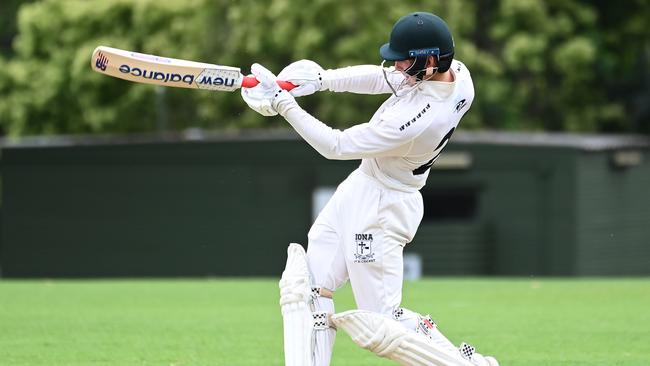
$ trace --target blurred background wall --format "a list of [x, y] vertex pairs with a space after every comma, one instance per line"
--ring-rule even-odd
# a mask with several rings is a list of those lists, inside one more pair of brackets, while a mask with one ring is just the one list
[[[174, 135], [133, 141], [114, 139], [47, 139], [47, 144], [26, 141], [2, 148], [2, 194], [0, 266], [4, 277], [190, 276], [278, 275], [284, 266], [286, 245], [290, 242], [306, 243], [307, 232], [319, 207], [339, 182], [357, 166], [358, 162], [334, 162], [323, 159], [292, 132], [251, 132], [241, 135], [201, 135], [196, 130], [192, 136]], [[406, 247], [405, 253], [418, 257], [423, 275], [650, 275], [650, 197], [646, 192], [650, 182], [650, 138], [625, 136], [462, 132], [434, 166], [427, 186], [421, 190], [425, 203], [425, 216], [414, 241]]]
[[[647, 275], [650, 270], [648, 135], [650, 128], [650, 1], [640, 0], [621, 2], [591, 1], [497, 0], [359, 1], [352, 3], [319, 0], [219, 1], [108, 0], [104, 1], [49, 0], [37, 1], [4, 0], [0, 4], [0, 271], [10, 277], [69, 276], [279, 275], [287, 241], [304, 241], [313, 216], [334, 186], [354, 168], [358, 162], [331, 162], [322, 158], [290, 132], [282, 118], [263, 118], [247, 108], [238, 94], [151, 87], [108, 78], [90, 71], [90, 54], [96, 46], [103, 45], [172, 57], [241, 67], [245, 74], [252, 62], [260, 62], [278, 73], [284, 65], [302, 58], [313, 59], [326, 68], [379, 63], [378, 47], [387, 41], [392, 24], [405, 13], [422, 10], [436, 13], [447, 20], [456, 40], [456, 56], [470, 68], [476, 87], [476, 100], [422, 191], [428, 211], [414, 243], [407, 248], [427, 274], [568, 275]], [[299, 99], [302, 106], [334, 127], [344, 128], [367, 120], [385, 97], [324, 93]]]

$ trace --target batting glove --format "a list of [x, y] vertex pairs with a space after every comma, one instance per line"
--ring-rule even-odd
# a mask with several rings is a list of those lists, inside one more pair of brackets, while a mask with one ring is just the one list
[[307, 60], [301, 60], [292, 63], [283, 69], [278, 76], [279, 79], [288, 81], [298, 86], [290, 91], [291, 95], [295, 97], [310, 95], [318, 91], [323, 90], [322, 77], [324, 71], [322, 67], [313, 61]]
[[[252, 88], [241, 88], [241, 94], [243, 99], [249, 107], [264, 116], [274, 116], [278, 114], [278, 105], [281, 101], [285, 101], [295, 103], [293, 97], [286, 91], [281, 89], [276, 82], [277, 78], [273, 73], [260, 64], [255, 63], [251, 67], [251, 72], [260, 83]], [[287, 102], [282, 105], [287, 105]]]
[[274, 74], [260, 64], [254, 63], [251, 67], [251, 72], [259, 82], [259, 84], [252, 88], [241, 88], [241, 94], [243, 99], [250, 108], [264, 116], [272, 116], [277, 115], [277, 111], [273, 108], [272, 103], [274, 96], [279, 88], [275, 81], [276, 79]]

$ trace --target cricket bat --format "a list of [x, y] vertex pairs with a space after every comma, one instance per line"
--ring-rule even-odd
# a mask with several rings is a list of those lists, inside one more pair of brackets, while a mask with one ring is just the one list
[[[162, 86], [211, 90], [216, 91], [233, 91], [243, 87], [248, 88], [256, 86], [259, 82], [254, 76], [245, 76], [241, 73], [240, 68], [150, 55], [103, 46], [99, 46], [94, 50], [91, 60], [91, 66], [94, 71], [114, 77], [134, 82], [158, 85]], [[282, 89], [289, 90], [297, 86], [287, 81], [276, 81]]]

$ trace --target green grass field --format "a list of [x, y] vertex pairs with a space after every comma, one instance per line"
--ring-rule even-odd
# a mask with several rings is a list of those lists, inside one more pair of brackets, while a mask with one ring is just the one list
[[[47, 281], [0, 281], [0, 366], [106, 365], [207, 366], [282, 365], [282, 336], [276, 280], [206, 279], [199, 280]], [[405, 284], [404, 306], [423, 312], [429, 312], [455, 344], [464, 340], [476, 346], [482, 352], [496, 355], [503, 365], [539, 366], [544, 365], [650, 365], [650, 279], [428, 279]], [[393, 364], [355, 346], [346, 334], [339, 332], [332, 365], [389, 365]], [[338, 311], [354, 309], [350, 288], [346, 287], [335, 295]]]

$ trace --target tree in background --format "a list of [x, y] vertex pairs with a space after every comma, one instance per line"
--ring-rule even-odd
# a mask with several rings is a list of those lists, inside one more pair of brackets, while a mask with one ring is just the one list
[[[403, 14], [422, 9], [434, 12], [446, 19], [455, 35], [458, 57], [468, 65], [474, 77], [477, 95], [472, 110], [463, 121], [463, 128], [571, 131], [649, 132], [648, 121], [650, 40], [645, 26], [650, 23], [650, 1], [634, 0], [614, 4], [600, 0], [587, 3], [576, 0], [435, 0], [398, 3], [386, 0], [361, 1], [348, 4], [331, 0], [271, 0], [264, 2], [244, 0], [235, 3], [223, 0], [156, 1], [150, 0], [108, 0], [97, 2], [47, 0], [22, 5], [17, 18], [18, 30], [10, 54], [0, 61], [0, 128], [9, 135], [72, 133], [122, 133], [161, 130], [181, 130], [186, 128], [233, 129], [282, 125], [281, 119], [261, 119], [245, 107], [238, 94], [155, 87], [106, 78], [90, 70], [90, 53], [99, 44], [166, 56], [243, 67], [245, 73], [252, 62], [259, 62], [278, 72], [291, 61], [309, 57], [327, 68], [363, 63], [379, 64], [378, 47], [386, 41], [393, 23]], [[360, 96], [329, 93], [302, 98], [301, 105], [322, 119], [340, 128], [367, 121], [384, 96]]]

